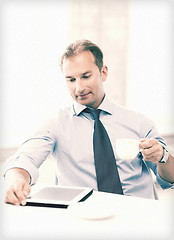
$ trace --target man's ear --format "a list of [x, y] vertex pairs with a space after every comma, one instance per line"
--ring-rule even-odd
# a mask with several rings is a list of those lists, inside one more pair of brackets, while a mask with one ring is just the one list
[[103, 83], [106, 79], [108, 74], [108, 67], [105, 65], [104, 65], [101, 70], [102, 79]]

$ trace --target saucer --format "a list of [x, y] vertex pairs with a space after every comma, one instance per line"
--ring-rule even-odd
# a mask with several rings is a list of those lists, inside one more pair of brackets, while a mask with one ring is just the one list
[[107, 204], [105, 203], [91, 203], [79, 202], [74, 204], [73, 204], [68, 207], [68, 211], [70, 215], [83, 219], [90, 220], [101, 220], [110, 218], [114, 216], [115, 214], [115, 209]]

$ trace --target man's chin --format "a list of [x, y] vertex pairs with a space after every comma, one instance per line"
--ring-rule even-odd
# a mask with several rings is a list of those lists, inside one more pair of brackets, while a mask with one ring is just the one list
[[89, 106], [90, 104], [90, 102], [86, 100], [80, 100], [78, 99], [77, 101], [79, 104]]
[[77, 96], [76, 99], [77, 102], [82, 105], [86, 105], [90, 104], [91, 100], [90, 102], [90, 94], [83, 96]]

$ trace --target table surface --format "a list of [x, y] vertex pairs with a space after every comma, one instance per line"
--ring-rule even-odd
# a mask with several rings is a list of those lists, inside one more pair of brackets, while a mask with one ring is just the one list
[[56, 239], [64, 240], [69, 239], [73, 240], [74, 239], [105, 239], [103, 240], [115, 239], [173, 239], [174, 234], [173, 227], [173, 198], [167, 201], [153, 200], [141, 198], [98, 192], [94, 191], [92, 195], [84, 202], [80, 205], [87, 206], [93, 206], [94, 214], [100, 206], [101, 211], [107, 208], [110, 210], [112, 209], [113, 215], [107, 218], [99, 219], [86, 219], [79, 215], [73, 214], [72, 208], [67, 209], [24, 206], [16, 206], [5, 204], [1, 201], [0, 207], [1, 209], [1, 230], [0, 230], [2, 237], [9, 239]]

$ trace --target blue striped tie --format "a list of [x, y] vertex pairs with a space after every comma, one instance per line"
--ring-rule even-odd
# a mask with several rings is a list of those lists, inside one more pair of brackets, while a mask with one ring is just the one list
[[90, 111], [94, 117], [95, 121], [94, 128], [93, 140], [94, 158], [97, 180], [98, 190], [100, 191], [112, 193], [123, 194], [123, 192], [120, 180], [115, 158], [112, 146], [108, 135], [105, 128], [104, 127], [99, 118], [100, 112], [102, 110], [96, 109], [98, 110], [90, 110]]

